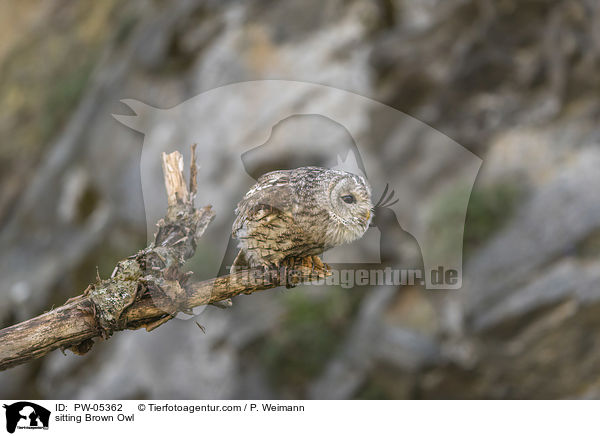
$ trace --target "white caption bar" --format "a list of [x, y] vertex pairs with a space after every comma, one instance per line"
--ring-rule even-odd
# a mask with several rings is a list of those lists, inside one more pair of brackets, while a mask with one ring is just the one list
[[145, 401], [21, 401], [4, 400], [0, 434], [29, 435], [43, 436], [52, 434], [73, 435], [119, 434], [114, 432], [134, 432], [146, 435], [182, 434], [235, 435], [247, 434], [278, 435], [348, 434], [475, 435], [539, 434], [550, 435], [581, 434], [596, 428], [597, 403], [588, 401], [361, 401]]

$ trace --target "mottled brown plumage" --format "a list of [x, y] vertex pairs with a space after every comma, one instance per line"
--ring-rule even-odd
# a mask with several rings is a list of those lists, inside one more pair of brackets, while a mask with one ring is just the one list
[[232, 236], [239, 240], [240, 251], [234, 262], [234, 266], [277, 267], [287, 258], [302, 258], [318, 255], [330, 248], [360, 238], [368, 228], [372, 215], [371, 191], [367, 182], [360, 176], [342, 171], [316, 167], [303, 167], [291, 170], [274, 171], [263, 175], [238, 204], [236, 211], [237, 217], [232, 228]]

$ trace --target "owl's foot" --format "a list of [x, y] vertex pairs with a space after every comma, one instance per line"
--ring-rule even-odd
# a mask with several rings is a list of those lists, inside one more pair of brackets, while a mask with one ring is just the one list
[[312, 268], [313, 272], [321, 273], [322, 272], [326, 272], [330, 269], [329, 265], [328, 265], [322, 261], [320, 257], [316, 255], [315, 255], [313, 256], [312, 257]]
[[316, 255], [311, 257], [312, 264], [312, 268], [311, 273], [312, 278], [323, 279], [332, 274], [330, 266], [326, 263], [324, 263], [320, 257]]
[[[314, 256], [308, 256], [301, 258], [287, 258], [282, 263], [282, 275], [285, 279], [286, 288], [290, 289], [298, 285], [301, 281], [302, 276], [306, 276], [307, 270], [309, 273], [309, 280], [319, 279], [327, 277], [330, 269], [328, 265], [322, 262], [319, 256]], [[301, 267], [303, 271], [300, 270]]]

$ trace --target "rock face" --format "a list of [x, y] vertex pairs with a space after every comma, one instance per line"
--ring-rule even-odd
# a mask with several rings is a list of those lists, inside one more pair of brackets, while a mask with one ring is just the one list
[[[107, 277], [116, 261], [145, 245], [148, 198], [162, 199], [161, 183], [147, 191], [140, 174], [142, 136], [118, 123], [110, 114], [128, 114], [120, 99], [133, 99], [159, 109], [172, 108], [202, 92], [236, 82], [265, 79], [305, 81], [338, 88], [385, 103], [428, 124], [481, 157], [484, 161], [471, 196], [465, 227], [464, 287], [458, 291], [428, 291], [418, 286], [376, 286], [352, 289], [307, 287], [237, 298], [232, 310], [204, 309], [195, 319], [206, 328], [206, 335], [191, 321], [175, 319], [151, 333], [121, 333], [83, 357], [53, 353], [42, 360], [0, 373], [0, 397], [43, 398], [596, 398], [600, 396], [599, 351], [600, 299], [600, 130], [599, 126], [600, 6], [594, 1], [529, 2], [468, 0], [305, 2], [252, 1], [243, 3], [193, 0], [167, 4], [136, 0], [124, 6], [117, 2], [64, 5], [57, 3], [33, 10], [23, 5], [0, 15], [12, 17], [0, 28], [9, 30], [0, 47], [0, 102], [4, 110], [0, 128], [5, 142], [0, 149], [0, 278], [0, 325], [5, 326], [39, 313], [81, 291], [98, 273]], [[443, 222], [456, 219], [454, 192], [461, 192], [467, 161], [439, 153], [430, 129], [409, 123], [393, 123], [376, 110], [346, 119], [355, 139], [362, 139], [392, 177], [406, 222], [420, 223], [429, 209]], [[200, 163], [216, 186], [240, 190], [267, 166], [262, 156], [246, 155], [246, 173], [232, 171], [221, 146], [225, 141], [254, 143], [257, 138], [243, 136], [230, 120], [243, 118], [233, 98], [214, 105], [219, 117], [202, 131]], [[422, 255], [414, 239], [398, 226], [381, 245], [381, 260], [387, 265], [419, 267]], [[299, 92], [274, 94], [260, 104], [274, 112], [291, 103], [344, 113], [348, 102]], [[157, 154], [161, 144], [187, 144], [192, 138], [167, 118], [152, 125]], [[317, 154], [348, 139], [343, 129], [320, 130], [307, 139]], [[215, 222], [215, 232], [224, 231], [237, 197], [233, 194], [214, 205], [224, 222]], [[214, 273], [202, 267], [216, 258], [212, 239], [193, 267], [197, 275]], [[280, 136], [275, 138], [302, 148], [298, 135]], [[198, 202], [216, 188], [206, 184]], [[280, 164], [273, 152], [267, 165]], [[400, 155], [396, 144], [409, 144]]]

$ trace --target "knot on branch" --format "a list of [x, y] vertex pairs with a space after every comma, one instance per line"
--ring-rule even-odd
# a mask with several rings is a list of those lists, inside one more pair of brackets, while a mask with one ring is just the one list
[[119, 262], [110, 279], [101, 281], [92, 287], [88, 294], [92, 303], [96, 321], [101, 333], [104, 338], [111, 336], [113, 332], [124, 328], [126, 324], [122, 319], [122, 315], [125, 309], [135, 302], [140, 287], [139, 282], [142, 272], [139, 263], [133, 259], [126, 259]]

